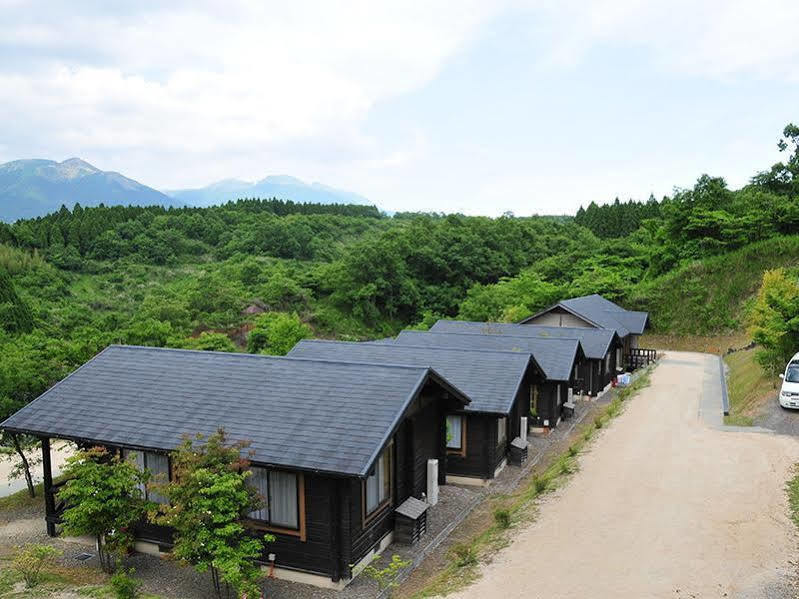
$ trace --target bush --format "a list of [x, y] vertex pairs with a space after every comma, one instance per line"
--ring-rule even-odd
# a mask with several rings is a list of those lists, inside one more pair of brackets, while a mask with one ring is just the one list
[[509, 510], [505, 509], [498, 509], [494, 511], [494, 518], [496, 522], [500, 528], [505, 529], [509, 528], [511, 524], [511, 516]]
[[463, 544], [459, 544], [454, 547], [453, 550], [455, 557], [455, 562], [458, 567], [464, 567], [478, 563], [477, 562], [477, 558], [475, 550], [471, 545]]
[[535, 491], [538, 495], [547, 489], [548, 485], [548, 479], [541, 477], [535, 477], [533, 482]]
[[38, 585], [42, 581], [43, 575], [42, 571], [44, 567], [52, 563], [63, 552], [51, 546], [39, 544], [31, 544], [22, 548], [14, 555], [13, 562], [13, 567], [22, 577], [27, 588], [32, 588]]
[[577, 455], [578, 451], [577, 447], [573, 445], [568, 448], [568, 452], [569, 456], [573, 457]]
[[141, 583], [133, 578], [135, 570], [132, 568], [128, 570], [119, 569], [110, 579], [110, 587], [116, 599], [136, 599], [139, 595]]
[[603, 422], [601, 418], [597, 417], [594, 421], [594, 425], [596, 429], [601, 429], [603, 426]]

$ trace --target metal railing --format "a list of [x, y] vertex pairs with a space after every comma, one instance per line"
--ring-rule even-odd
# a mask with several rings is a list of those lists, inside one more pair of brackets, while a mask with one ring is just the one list
[[634, 370], [638, 368], [647, 366], [652, 363], [657, 359], [657, 352], [655, 349], [641, 348], [633, 348], [625, 355], [625, 365], [628, 370]]

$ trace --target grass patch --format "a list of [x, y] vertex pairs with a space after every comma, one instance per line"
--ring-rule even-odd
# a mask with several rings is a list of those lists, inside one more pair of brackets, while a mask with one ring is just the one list
[[797, 529], [799, 529], [799, 464], [794, 466], [793, 473], [793, 477], [787, 482], [786, 487], [787, 494], [788, 494], [790, 517]]
[[510, 495], [486, 500], [494, 502], [494, 517], [492, 522], [468, 539], [456, 545], [450, 550], [448, 562], [438, 574], [430, 580], [424, 588], [412, 596], [416, 599], [447, 595], [466, 586], [478, 577], [477, 567], [481, 561], [485, 561], [510, 542], [509, 530], [511, 521], [530, 519], [535, 512], [536, 500], [546, 493], [557, 488], [567, 480], [569, 476], [578, 470], [579, 465], [577, 461], [580, 452], [585, 449], [591, 440], [595, 431], [602, 427], [621, 412], [623, 403], [649, 384], [649, 370], [639, 376], [629, 387], [618, 389], [614, 398], [592, 423], [585, 423], [586, 431], [572, 444], [551, 462], [545, 470], [530, 477]]
[[23, 489], [5, 497], [0, 497], [0, 513], [7, 511], [11, 511], [35, 504], [44, 510], [43, 489], [43, 483], [35, 484], [36, 498], [30, 498], [27, 488]]
[[730, 414], [724, 418], [726, 424], [742, 426], [751, 426], [754, 418], [763, 404], [775, 395], [777, 388], [776, 380], [768, 376], [757, 363], [754, 358], [755, 349], [750, 349], [728, 355], [723, 359], [729, 368], [728, 387], [728, 392], [730, 404]]

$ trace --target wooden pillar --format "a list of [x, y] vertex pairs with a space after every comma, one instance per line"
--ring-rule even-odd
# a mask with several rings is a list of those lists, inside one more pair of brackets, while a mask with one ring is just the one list
[[56, 537], [55, 510], [55, 499], [52, 488], [52, 473], [50, 443], [50, 438], [41, 438], [43, 475], [43, 489], [45, 505], [46, 527], [48, 536], [52, 537]]

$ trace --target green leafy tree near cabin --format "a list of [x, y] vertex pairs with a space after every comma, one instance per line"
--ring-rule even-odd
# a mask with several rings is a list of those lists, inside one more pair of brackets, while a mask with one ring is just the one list
[[269, 312], [260, 315], [256, 318], [255, 325], [249, 334], [247, 350], [251, 353], [262, 353], [274, 355], [285, 355], [298, 341], [312, 337], [312, 330], [308, 325], [302, 322], [296, 313]]
[[171, 482], [154, 486], [170, 500], [159, 507], [159, 513], [154, 516], [155, 522], [175, 529], [173, 556], [192, 566], [199, 572], [210, 571], [215, 591], [220, 598], [224, 589], [232, 588], [238, 597], [261, 597], [259, 582], [263, 575], [255, 560], [263, 555], [266, 544], [274, 540], [274, 536], [259, 534], [245, 526], [248, 515], [262, 505], [263, 499], [247, 481], [251, 474], [248, 461], [241, 455], [247, 446], [246, 442], [229, 443], [222, 429], [207, 437], [186, 438], [171, 456], [173, 478]]

